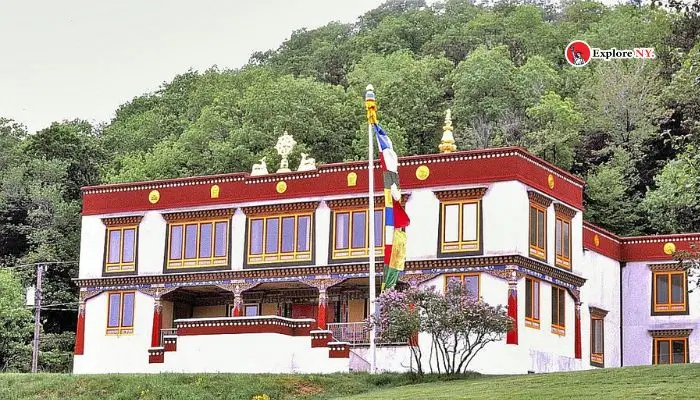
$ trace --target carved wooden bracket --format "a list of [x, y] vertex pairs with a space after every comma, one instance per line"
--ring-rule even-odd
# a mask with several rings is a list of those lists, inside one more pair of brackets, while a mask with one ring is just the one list
[[142, 293], [152, 297], [158, 301], [159, 301], [162, 296], [173, 291], [179, 287], [156, 287], [154, 288], [142, 288], [137, 290]]
[[198, 220], [218, 218], [231, 218], [235, 213], [236, 208], [228, 208], [224, 209], [202, 210], [163, 214], [163, 218], [167, 221], [172, 222], [190, 220]]
[[455, 190], [437, 191], [433, 193], [440, 201], [463, 200], [481, 199], [485, 194], [488, 188], [484, 187], [480, 187], [476, 188], [460, 189]]
[[316, 210], [321, 202], [317, 201], [310, 201], [308, 202], [298, 202], [274, 204], [245, 207], [241, 210], [247, 215], [252, 215], [281, 214], [289, 212], [311, 212]]
[[649, 334], [654, 338], [667, 337], [689, 337], [693, 329], [668, 329], [666, 330], [649, 330]]
[[557, 215], [561, 215], [568, 218], [568, 219], [572, 219], [576, 215], [577, 211], [566, 206], [561, 203], [556, 203], [554, 204], [555, 214]]
[[305, 280], [299, 282], [318, 289], [320, 293], [321, 291], [325, 292], [329, 288], [342, 282], [346, 280], [346, 278], [322, 278], [318, 279]]
[[220, 284], [214, 285], [227, 291], [234, 293], [234, 296], [241, 296], [242, 292], [251, 289], [261, 283], [253, 283], [239, 282], [241, 283]]

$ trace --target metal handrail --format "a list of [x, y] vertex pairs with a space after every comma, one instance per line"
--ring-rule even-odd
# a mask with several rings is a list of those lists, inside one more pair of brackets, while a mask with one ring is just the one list
[[[369, 330], [364, 322], [347, 322], [343, 323], [328, 323], [327, 326], [332, 333], [334, 340], [348, 343], [351, 345], [369, 345]], [[382, 342], [381, 332], [377, 332], [376, 341], [382, 344], [407, 344], [409, 341], [394, 343]]]

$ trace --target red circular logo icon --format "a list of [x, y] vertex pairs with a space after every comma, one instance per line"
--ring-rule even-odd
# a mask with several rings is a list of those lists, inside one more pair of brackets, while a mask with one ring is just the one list
[[582, 41], [573, 41], [566, 46], [565, 51], [565, 57], [569, 64], [573, 66], [580, 67], [586, 65], [590, 61], [591, 55], [591, 48], [586, 42]]

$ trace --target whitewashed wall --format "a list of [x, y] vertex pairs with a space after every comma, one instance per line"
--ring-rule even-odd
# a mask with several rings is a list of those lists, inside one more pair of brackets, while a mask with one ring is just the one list
[[483, 213], [483, 233], [484, 255], [518, 254], [527, 255], [529, 250], [528, 240], [529, 218], [529, 203], [526, 186], [516, 181], [491, 183], [482, 201]]
[[167, 223], [159, 212], [150, 211], [145, 214], [138, 228], [139, 243], [138, 254], [138, 265], [139, 275], [158, 275], [162, 274], [166, 249], [166, 237]]
[[177, 351], [165, 353], [165, 362], [157, 367], [162, 372], [195, 373], [320, 373], [349, 372], [349, 358], [329, 358], [329, 348], [311, 348], [311, 336], [296, 337], [272, 333], [256, 333], [254, 334], [234, 334], [191, 336], [180, 336], [177, 340]]
[[231, 226], [230, 233], [231, 237], [230, 244], [231, 242], [230, 253], [230, 262], [233, 270], [241, 270], [243, 267], [245, 255], [245, 247], [246, 225], [247, 221], [245, 213], [241, 209], [237, 209], [231, 220]]
[[440, 205], [439, 201], [435, 196], [432, 190], [419, 189], [412, 192], [411, 196], [406, 204], [405, 209], [411, 220], [411, 224], [406, 229], [407, 242], [406, 249], [406, 260], [412, 260], [427, 259], [437, 257], [437, 252], [439, 229], [439, 219]]
[[[652, 364], [652, 355], [653, 339], [649, 334], [648, 330], [681, 329], [693, 329], [688, 340], [690, 362], [700, 362], [700, 303], [700, 290], [695, 290], [688, 295], [689, 315], [651, 316], [652, 272], [647, 266], [658, 262], [635, 262], [626, 264], [623, 270], [622, 290], [624, 294], [623, 303], [623, 334], [624, 366]], [[694, 284], [694, 282], [689, 282], [689, 287]]]
[[104, 264], [104, 254], [106, 234], [106, 229], [100, 217], [92, 216], [83, 216], [81, 224], [81, 241], [79, 267], [79, 278], [82, 279], [101, 277]]
[[123, 373], [144, 372], [153, 372], [148, 361], [148, 350], [150, 346], [154, 304], [153, 298], [136, 291], [135, 301], [134, 324], [134, 333], [127, 335], [106, 335], [108, 298], [107, 292], [90, 299], [86, 302], [84, 355], [78, 355], [74, 357], [74, 374], [83, 374]]
[[574, 264], [575, 272], [584, 276], [587, 280], [581, 291], [582, 347], [582, 357], [586, 362], [583, 367], [590, 367], [590, 341], [591, 335], [589, 306], [595, 307], [609, 311], [604, 320], [604, 367], [620, 367], [620, 262], [586, 249], [583, 253], [583, 262]]
[[312, 237], [315, 238], [313, 245], [314, 246], [313, 250], [315, 255], [315, 265], [328, 265], [329, 250], [329, 246], [332, 246], [331, 242], [331, 237], [329, 228], [331, 221], [331, 211], [328, 207], [325, 202], [321, 202], [317, 208], [314, 217], [315, 222], [314, 227], [315, 231]]

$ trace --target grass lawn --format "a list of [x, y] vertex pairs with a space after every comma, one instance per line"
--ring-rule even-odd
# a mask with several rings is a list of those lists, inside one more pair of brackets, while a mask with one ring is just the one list
[[552, 398], [569, 400], [577, 398], [602, 399], [617, 399], [700, 398], [700, 364], [680, 366], [637, 367], [579, 372], [501, 377], [472, 375], [458, 380], [440, 381], [435, 377], [426, 377], [433, 382], [416, 384], [409, 375], [391, 374], [372, 375], [364, 374], [312, 375], [263, 375], [203, 374], [121, 375], [0, 374], [0, 399], [39, 399], [43, 400], [86, 399], [161, 399], [165, 400], [224, 399], [249, 400], [255, 395], [266, 393], [273, 400], [370, 399], [408, 399], [412, 400], [433, 399], [453, 399]]
[[405, 387], [379, 390], [356, 396], [343, 398], [347, 400], [372, 399], [412, 400], [425, 399], [551, 399], [660, 399], [700, 399], [700, 364], [642, 367], [628, 367], [620, 369], [609, 369], [567, 373], [558, 373], [503, 377], [483, 377], [475, 379], [412, 385]]

